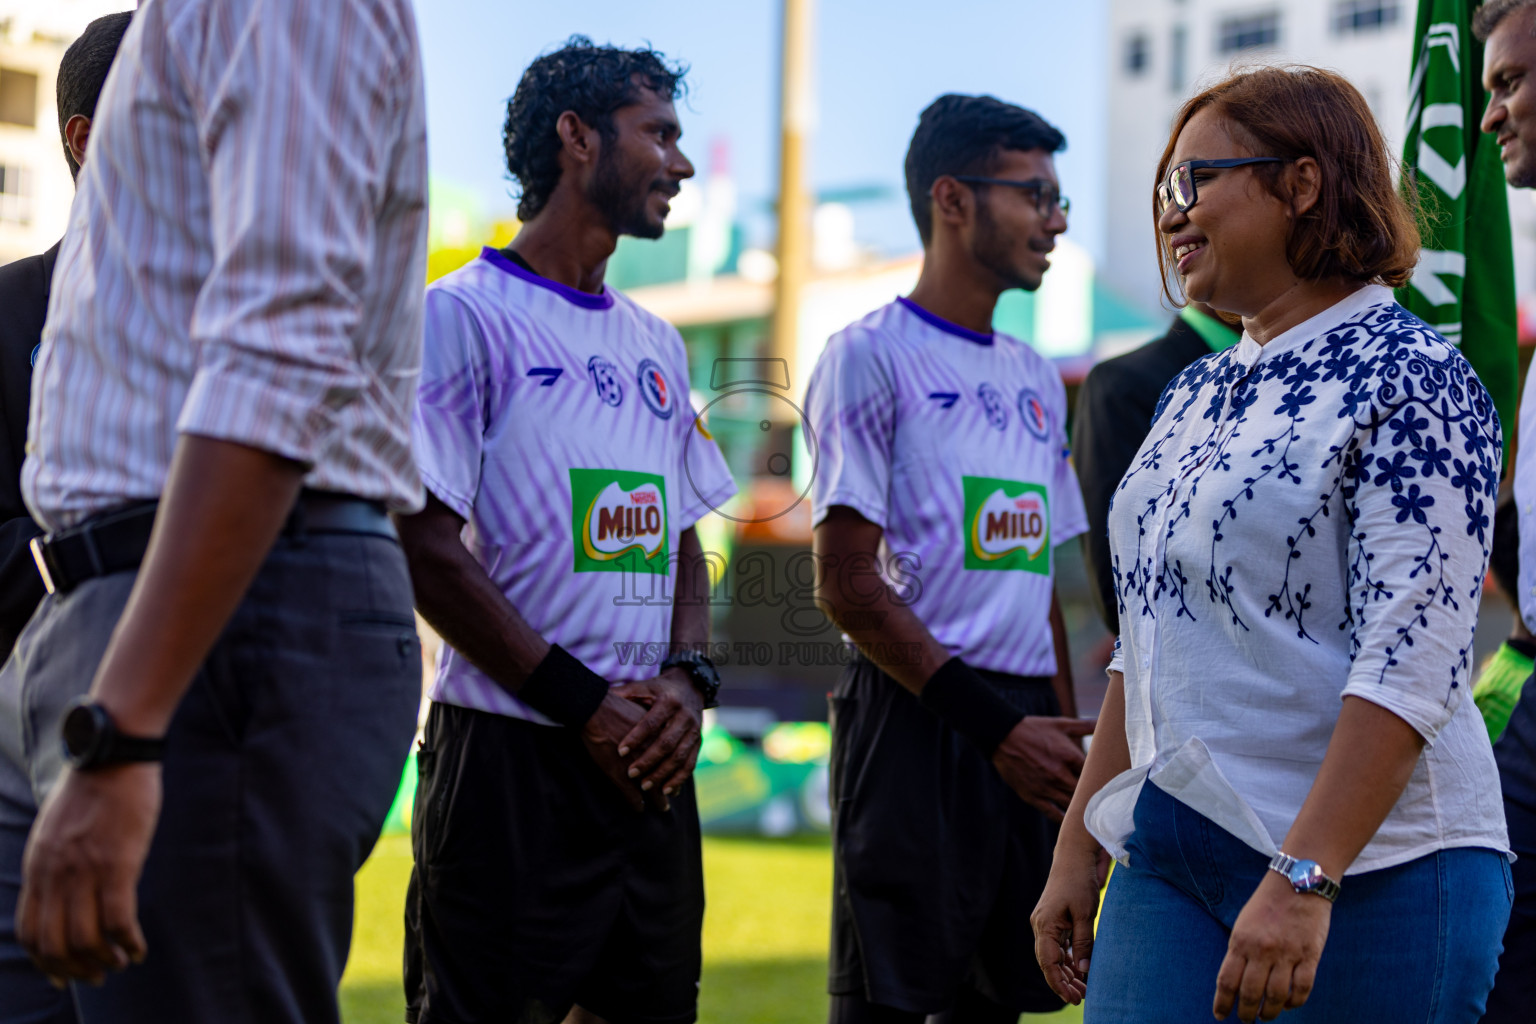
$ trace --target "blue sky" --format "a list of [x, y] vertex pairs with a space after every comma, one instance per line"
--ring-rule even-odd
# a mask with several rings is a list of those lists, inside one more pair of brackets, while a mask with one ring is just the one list
[[[1070, 236], [1101, 255], [1106, 63], [1105, 0], [1048, 3], [1041, 0], [818, 0], [816, 69], [819, 122], [811, 150], [811, 183], [819, 189], [882, 184], [900, 193], [902, 158], [919, 110], [943, 91], [986, 92], [1035, 109], [1066, 133], [1070, 148], [1057, 159], [1065, 193], [1074, 200]], [[731, 168], [745, 207], [758, 210], [771, 197], [776, 177], [778, 0], [557, 0], [551, 4], [502, 0], [417, 0], [417, 13], [426, 62], [432, 173], [478, 191], [493, 214], [509, 213], [513, 205], [503, 170], [499, 136], [505, 102], [530, 60], [576, 32], [619, 45], [649, 44], [691, 66], [689, 95], [682, 109], [685, 149], [704, 172], [713, 139], [729, 139]], [[918, 247], [903, 198], [855, 206], [859, 238], [895, 253]], [[759, 216], [753, 242], [771, 241], [769, 222]]]

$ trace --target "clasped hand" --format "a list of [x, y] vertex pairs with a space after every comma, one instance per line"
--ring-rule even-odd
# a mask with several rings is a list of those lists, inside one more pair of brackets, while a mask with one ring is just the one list
[[670, 799], [691, 775], [699, 752], [702, 723], [702, 697], [685, 671], [671, 669], [652, 679], [615, 686], [582, 730], [582, 738], [590, 754], [637, 813], [647, 806], [664, 811], [670, 808]]

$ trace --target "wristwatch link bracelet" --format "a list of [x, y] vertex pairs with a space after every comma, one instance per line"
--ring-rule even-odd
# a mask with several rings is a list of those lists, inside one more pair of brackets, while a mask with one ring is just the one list
[[1341, 890], [1339, 882], [1327, 876], [1315, 861], [1295, 858], [1283, 852], [1277, 852], [1268, 865], [1269, 869], [1277, 872], [1286, 878], [1298, 894], [1311, 894], [1323, 897], [1331, 903], [1336, 900]]

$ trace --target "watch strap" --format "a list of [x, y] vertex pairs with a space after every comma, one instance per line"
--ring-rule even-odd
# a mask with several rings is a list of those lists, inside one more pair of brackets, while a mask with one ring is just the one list
[[660, 672], [675, 667], [683, 668], [688, 674], [692, 683], [702, 696], [704, 710], [719, 707], [718, 695], [721, 685], [719, 674], [712, 660], [701, 652], [689, 649], [671, 653], [659, 666]]
[[[1290, 856], [1282, 851], [1278, 851], [1269, 863], [1268, 868], [1284, 876], [1298, 894], [1310, 894], [1320, 896], [1332, 903], [1336, 901], [1341, 891], [1341, 886], [1338, 881], [1324, 874], [1316, 862]], [[1308, 881], [1304, 883], [1296, 881], [1295, 870], [1298, 866], [1306, 866], [1310, 868]]]
[[96, 760], [95, 767], [122, 763], [157, 762], [163, 760], [166, 748], [166, 741], [162, 738], [157, 739], [124, 735], [118, 732], [112, 738], [102, 756]]

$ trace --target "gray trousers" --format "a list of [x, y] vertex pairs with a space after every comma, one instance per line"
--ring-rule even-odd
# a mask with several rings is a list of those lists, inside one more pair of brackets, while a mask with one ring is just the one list
[[376, 536], [321, 534], [281, 537], [180, 705], [167, 734], [163, 806], [137, 896], [149, 955], [99, 988], [78, 985], [63, 994], [48, 986], [16, 943], [14, 923], [25, 840], [37, 810], [62, 770], [58, 725], [65, 706], [88, 688], [135, 580], [132, 572], [89, 580], [67, 594], [45, 598], [0, 674], [0, 1024], [126, 1024], [339, 1022], [336, 992], [352, 938], [353, 876], [372, 848], [396, 790], [416, 723], [422, 673], [408, 572], [397, 542]]

